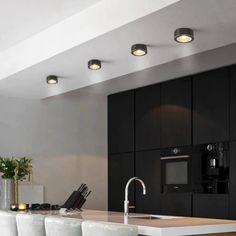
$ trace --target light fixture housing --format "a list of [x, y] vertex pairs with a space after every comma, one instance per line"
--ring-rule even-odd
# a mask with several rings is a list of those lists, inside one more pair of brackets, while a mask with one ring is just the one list
[[188, 43], [193, 41], [194, 39], [194, 33], [192, 29], [188, 28], [179, 28], [175, 30], [174, 34], [174, 38], [176, 42], [181, 43]]
[[147, 46], [144, 44], [134, 44], [136, 45], [132, 45], [131, 50], [132, 55], [137, 56], [143, 56], [147, 54]]
[[58, 83], [58, 77], [54, 75], [51, 75], [47, 76], [46, 80], [48, 84], [53, 85]]
[[101, 69], [101, 61], [97, 59], [91, 59], [93, 60], [89, 60], [88, 63], [88, 68], [91, 70], [97, 70]]

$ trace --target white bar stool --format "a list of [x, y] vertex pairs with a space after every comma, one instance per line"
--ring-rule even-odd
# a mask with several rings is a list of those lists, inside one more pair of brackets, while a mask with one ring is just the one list
[[81, 229], [82, 220], [76, 219], [67, 218], [61, 217], [55, 217], [51, 216], [53, 217], [46, 217], [45, 220], [46, 235], [49, 236], [82, 236], [82, 227]]
[[2, 211], [0, 211], [0, 235], [3, 236], [16, 236], [18, 235], [17, 232], [16, 218], [16, 214], [8, 212]]
[[44, 222], [45, 216], [38, 214], [31, 214], [23, 213], [21, 214], [17, 214], [16, 217], [17, 228], [18, 232], [18, 236], [46, 236], [45, 230], [45, 226]]
[[121, 224], [111, 223], [107, 223], [91, 221], [84, 221], [82, 224], [82, 235], [85, 236], [137, 236], [138, 234], [138, 228], [135, 226]]

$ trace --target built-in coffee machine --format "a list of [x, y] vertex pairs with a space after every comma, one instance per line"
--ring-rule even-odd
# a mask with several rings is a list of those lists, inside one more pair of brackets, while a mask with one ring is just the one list
[[200, 159], [198, 156], [196, 161], [200, 163], [199, 173], [194, 177], [194, 185], [197, 185], [201, 188], [195, 189], [195, 192], [210, 193], [228, 193], [229, 189], [229, 148], [227, 142], [220, 142], [218, 143], [212, 143], [201, 145], [200, 150]]

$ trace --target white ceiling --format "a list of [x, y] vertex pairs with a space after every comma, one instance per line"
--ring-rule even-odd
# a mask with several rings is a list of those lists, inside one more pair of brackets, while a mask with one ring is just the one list
[[[81, 44], [80, 45], [41, 62], [12, 75], [0, 81], [0, 95], [40, 99], [59, 94], [105, 81], [130, 73], [166, 63], [202, 52], [235, 43], [236, 41], [236, 32], [235, 28], [236, 22], [236, 0], [226, 0], [222, 1], [214, 0], [183, 0], [171, 5], [170, 5], [136, 20]], [[173, 39], [173, 31], [179, 27], [190, 27], [194, 29], [195, 33], [195, 39], [193, 43], [184, 45], [175, 43]], [[133, 57], [130, 53], [130, 46], [135, 43], [144, 43], [148, 45], [148, 55], [144, 57]], [[91, 71], [87, 69], [87, 61], [92, 58], [97, 58], [103, 60], [103, 68], [99, 71]], [[50, 86], [46, 84], [45, 79], [48, 74], [55, 74], [61, 77], [58, 84], [54, 86]], [[194, 58], [190, 61], [194, 64]], [[190, 66], [186, 62], [185, 66]], [[118, 78], [114, 80], [122, 79]]]
[[0, 51], [4, 50], [37, 33], [61, 21], [70, 16], [83, 10], [100, 0], [33, 0], [0, 0]]

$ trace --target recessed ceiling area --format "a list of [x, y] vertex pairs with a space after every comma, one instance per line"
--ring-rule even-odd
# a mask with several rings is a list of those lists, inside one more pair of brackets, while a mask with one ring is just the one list
[[[236, 19], [236, 0], [217, 1], [213, 0], [200, 1], [188, 0], [182, 0], [161, 9], [111, 31], [94, 38], [75, 47], [12, 75], [0, 81], [0, 95], [17, 97], [41, 99], [89, 86], [113, 79], [118, 80], [124, 75], [152, 67], [168, 63], [206, 51], [232, 44], [236, 42], [236, 33], [235, 29]], [[188, 44], [179, 44], [174, 41], [174, 30], [181, 27], [188, 27], [194, 30], [194, 41]], [[148, 54], [143, 57], [134, 57], [130, 52], [130, 47], [137, 43], [146, 44], [148, 48]], [[94, 58], [101, 60], [102, 64], [102, 69], [98, 71], [94, 71], [88, 70], [87, 65], [88, 61]], [[48, 86], [45, 82], [46, 77], [51, 74], [58, 76], [58, 84], [54, 86]], [[186, 63], [184, 64], [186, 67], [190, 65]], [[192, 58], [191, 63], [195, 63]]]
[[105, 96], [119, 92], [146, 86], [154, 84], [173, 79], [181, 78], [181, 77], [194, 75], [205, 71], [209, 71], [214, 69], [231, 65], [236, 63], [236, 43], [230, 45], [192, 55], [159, 65], [139, 71], [124, 75], [114, 79], [109, 80], [89, 86], [74, 90], [61, 95], [57, 95], [56, 97], [61, 96], [76, 96], [82, 94], [88, 95], [89, 94], [99, 96]]
[[100, 1], [101, 0], [34, 0], [0, 0], [0, 51], [3, 51], [21, 41], [26, 39], [35, 34], [57, 23], [74, 14], [79, 12]]
[[[136, 0], [123, 1], [113, 0], [101, 0], [96, 4], [94, 4], [86, 9], [71, 16], [26, 39], [3, 51], [0, 51], [0, 80], [40, 63], [46, 60], [69, 50], [118, 28], [149, 14], [159, 10], [169, 5], [179, 1], [180, 0], [148, 0], [150, 1]], [[118, 8], [120, 12], [116, 12]]]

